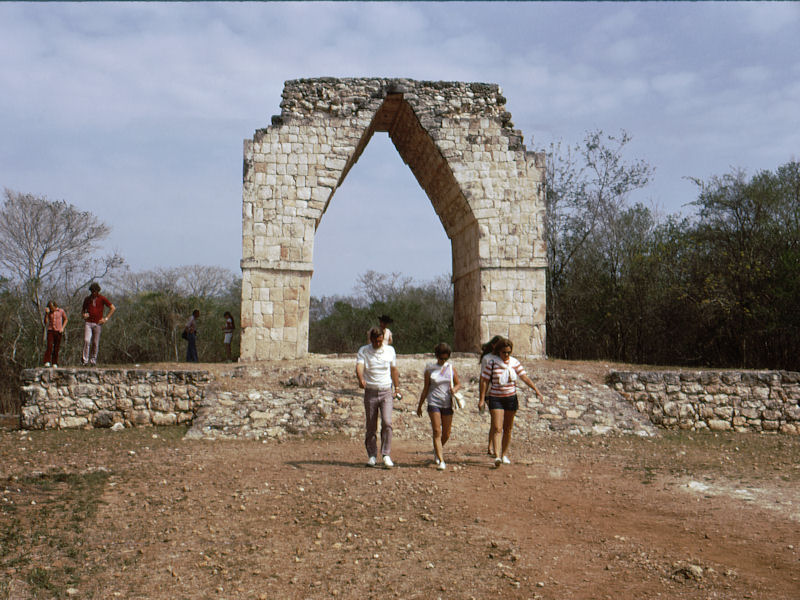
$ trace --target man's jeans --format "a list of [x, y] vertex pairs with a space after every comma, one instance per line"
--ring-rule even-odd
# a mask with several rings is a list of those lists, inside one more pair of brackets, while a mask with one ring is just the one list
[[99, 348], [99, 344], [102, 328], [102, 324], [85, 321], [84, 340], [82, 358], [82, 362], [84, 365], [88, 363], [96, 364]]
[[365, 446], [369, 457], [377, 457], [377, 443], [376, 436], [378, 415], [380, 411], [381, 419], [381, 454], [388, 457], [391, 451], [392, 429], [393, 391], [389, 388], [385, 390], [365, 389], [364, 403], [366, 418], [366, 425]]

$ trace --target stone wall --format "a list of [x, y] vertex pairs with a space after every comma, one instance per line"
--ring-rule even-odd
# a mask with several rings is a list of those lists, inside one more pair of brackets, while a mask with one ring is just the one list
[[778, 431], [791, 434], [800, 434], [800, 373], [780, 371], [741, 372], [737, 371], [708, 372], [702, 371], [685, 372], [681, 371], [635, 372], [612, 371], [608, 378], [609, 384], [631, 402], [655, 424], [668, 429], [679, 429], [725, 431]]
[[[321, 366], [293, 366], [265, 368], [261, 365], [237, 366], [230, 375], [230, 384], [220, 382], [209, 389], [186, 436], [195, 439], [278, 439], [294, 435], [309, 436], [344, 435], [360, 442], [364, 434], [363, 392], [355, 384], [354, 370], [355, 356], [326, 359]], [[523, 384], [519, 390], [520, 408], [514, 426], [514, 439], [527, 439], [550, 432], [587, 435], [626, 434], [653, 436], [657, 429], [617, 393], [602, 383], [591, 382], [578, 373], [529, 365], [528, 372], [545, 397], [542, 401]], [[430, 425], [426, 414], [421, 419], [416, 413], [418, 395], [423, 386], [424, 366], [434, 358], [422, 355], [401, 355], [398, 362], [403, 400], [394, 404], [393, 430], [398, 440], [430, 440]], [[485, 444], [489, 425], [489, 414], [477, 412], [479, 368], [477, 358], [471, 355], [451, 359], [459, 375], [468, 407], [454, 417], [452, 439]]]
[[337, 190], [376, 132], [386, 132], [428, 196], [452, 245], [456, 351], [477, 351], [481, 341], [497, 334], [512, 337], [518, 356], [542, 357], [545, 353], [544, 155], [526, 150], [521, 133], [514, 128], [499, 85], [480, 83], [415, 81], [408, 79], [358, 78], [344, 79], [323, 78], [286, 81], [279, 116], [244, 143], [241, 356], [244, 361], [300, 358], [307, 353], [309, 297], [315, 232]]
[[177, 371], [134, 369], [90, 369], [60, 368], [56, 369], [29, 369], [22, 372], [21, 401], [21, 428], [26, 429], [41, 429], [111, 427], [118, 423], [124, 426], [171, 425], [191, 422], [194, 418], [197, 406], [205, 397], [205, 389], [211, 378], [207, 371]]
[[[273, 439], [291, 435], [345, 434], [358, 439], [363, 433], [362, 393], [355, 386], [353, 372], [354, 356], [236, 367], [213, 376], [206, 371], [188, 370], [104, 369], [32, 369], [22, 372], [22, 429], [40, 429], [191, 424], [190, 437]], [[550, 369], [546, 362], [527, 369], [545, 397], [542, 402], [526, 388], [521, 389], [521, 404], [514, 431], [526, 436], [549, 431], [582, 434], [632, 433], [653, 436], [656, 428], [725, 431], [772, 431], [800, 435], [800, 372], [610, 372], [606, 386], [562, 369]], [[406, 397], [397, 407], [394, 430], [403, 436], [425, 439], [429, 434], [428, 420], [415, 417], [416, 395], [422, 387], [422, 372], [430, 357], [418, 355], [399, 357], [401, 385]], [[458, 437], [484, 439], [489, 418], [476, 412], [478, 373], [476, 358], [454, 358], [470, 407], [457, 417]]]

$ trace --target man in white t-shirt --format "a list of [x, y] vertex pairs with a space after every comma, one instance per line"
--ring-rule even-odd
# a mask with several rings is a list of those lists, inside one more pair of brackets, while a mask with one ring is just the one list
[[379, 411], [381, 418], [381, 451], [383, 464], [388, 468], [392, 467], [393, 463], [390, 457], [392, 436], [392, 420], [393, 400], [395, 395], [400, 399], [396, 353], [392, 346], [384, 344], [383, 332], [376, 327], [370, 330], [370, 343], [360, 348], [357, 355], [356, 373], [360, 387], [364, 390], [364, 404], [366, 416], [366, 425], [365, 444], [368, 455], [368, 466], [377, 466], [377, 422]]

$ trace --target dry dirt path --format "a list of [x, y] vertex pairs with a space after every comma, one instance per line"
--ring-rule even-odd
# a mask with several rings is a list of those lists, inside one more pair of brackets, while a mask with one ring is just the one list
[[0, 433], [0, 598], [380, 598], [711, 599], [795, 600], [800, 597], [800, 440], [786, 436], [670, 434], [655, 438], [548, 435], [513, 446], [514, 465], [491, 469], [482, 443], [457, 442], [448, 448], [448, 471], [434, 470], [427, 442], [396, 439], [395, 470], [365, 468], [361, 442], [343, 438], [294, 440], [279, 442], [183, 440], [184, 428], [159, 428], [122, 431]]

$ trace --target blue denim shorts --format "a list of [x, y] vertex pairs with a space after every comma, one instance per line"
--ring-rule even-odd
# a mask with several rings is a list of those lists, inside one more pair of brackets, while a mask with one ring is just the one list
[[486, 396], [486, 402], [491, 410], [518, 411], [518, 399], [516, 394], [512, 396], [502, 397]]
[[454, 411], [452, 407], [448, 408], [444, 408], [433, 406], [428, 405], [427, 411], [430, 413], [433, 412], [438, 412], [442, 414], [440, 415], [446, 416], [453, 415]]

